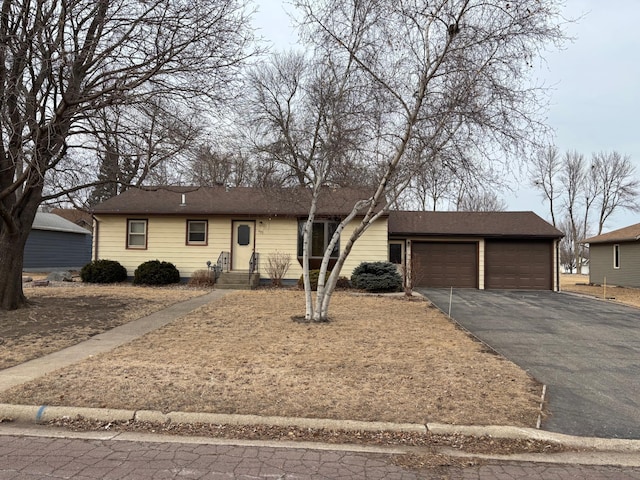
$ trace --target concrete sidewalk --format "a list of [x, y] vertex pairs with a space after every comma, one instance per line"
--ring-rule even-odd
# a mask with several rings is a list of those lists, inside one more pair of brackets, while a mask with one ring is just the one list
[[35, 379], [53, 371], [73, 364], [100, 353], [106, 352], [170, 323], [175, 320], [200, 307], [218, 299], [231, 292], [231, 290], [215, 290], [210, 293], [181, 302], [142, 318], [127, 323], [93, 337], [85, 341], [67, 348], [4, 370], [0, 370], [0, 392]]

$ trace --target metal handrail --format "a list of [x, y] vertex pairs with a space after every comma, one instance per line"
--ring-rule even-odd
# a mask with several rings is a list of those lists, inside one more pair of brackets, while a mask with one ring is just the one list
[[218, 272], [228, 272], [230, 268], [230, 252], [224, 251], [222, 251], [219, 256], [216, 265]]
[[258, 267], [259, 258], [259, 254], [258, 253], [254, 251], [251, 256], [251, 258], [249, 264], [249, 274], [250, 280], [252, 274], [257, 271]]

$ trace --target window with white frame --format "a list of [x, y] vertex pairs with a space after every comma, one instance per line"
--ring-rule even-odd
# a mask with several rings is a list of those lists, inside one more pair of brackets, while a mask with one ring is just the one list
[[148, 221], [145, 219], [129, 219], [127, 222], [127, 248], [134, 249], [147, 249], [147, 233]]
[[614, 244], [613, 247], [613, 268], [615, 269], [619, 269], [620, 267], [620, 245], [618, 244]]
[[208, 220], [187, 220], [187, 245], [207, 245]]

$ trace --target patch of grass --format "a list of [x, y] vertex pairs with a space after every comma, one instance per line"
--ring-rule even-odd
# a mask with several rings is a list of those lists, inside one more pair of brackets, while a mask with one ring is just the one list
[[514, 364], [498, 356], [484, 352], [482, 345], [472, 340], [426, 302], [406, 301], [404, 297], [366, 296], [336, 292], [331, 309], [331, 322], [323, 324], [304, 324], [293, 322], [291, 318], [304, 312], [304, 293], [292, 290], [247, 291], [231, 294], [127, 345], [2, 393], [0, 402], [181, 411], [189, 411], [403, 422], [443, 422], [459, 424], [503, 424], [533, 426], [537, 420], [540, 385]]
[[567, 274], [560, 275], [561, 285], [561, 290], [569, 292], [578, 293], [602, 299], [607, 299], [633, 306], [640, 307], [640, 289], [636, 288], [621, 287], [608, 285], [609, 286], [599, 285], [589, 285], [589, 275]]

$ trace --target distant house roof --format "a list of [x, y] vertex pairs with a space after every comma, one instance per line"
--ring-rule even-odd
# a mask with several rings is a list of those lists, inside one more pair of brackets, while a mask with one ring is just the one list
[[616, 230], [610, 232], [585, 239], [583, 243], [595, 244], [596, 243], [622, 242], [629, 241], [636, 241], [640, 240], [640, 223]]
[[88, 235], [92, 233], [90, 231], [75, 224], [53, 213], [49, 213], [37, 212], [32, 227], [33, 230], [41, 230], [76, 233]]
[[54, 208], [49, 212], [59, 216], [71, 222], [84, 228], [91, 229], [92, 227], [92, 219], [91, 214], [85, 211], [80, 210], [76, 209], [72, 209]]
[[[245, 187], [235, 187], [229, 188], [221, 187], [165, 187], [152, 190], [134, 188], [95, 206], [93, 210], [93, 214], [150, 215], [258, 215], [281, 216], [303, 216], [308, 214], [310, 202], [310, 191], [302, 188], [265, 189]], [[316, 215], [345, 215], [349, 213], [357, 201], [368, 198], [371, 194], [369, 190], [348, 188], [327, 188], [321, 194]]]
[[456, 212], [392, 211], [389, 215], [389, 235], [396, 235], [463, 236], [499, 237], [512, 238], [519, 237], [540, 238], [561, 238], [564, 234], [533, 212]]

